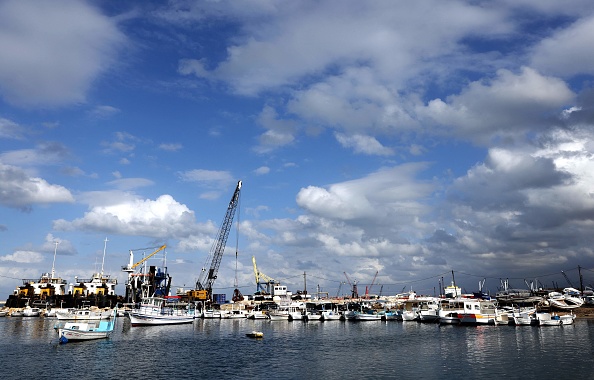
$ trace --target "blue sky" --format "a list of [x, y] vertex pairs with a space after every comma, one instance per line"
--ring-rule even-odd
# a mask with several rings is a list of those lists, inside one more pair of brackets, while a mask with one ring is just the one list
[[577, 285], [579, 265], [586, 285], [593, 283], [594, 167], [593, 150], [594, 4], [588, 0], [417, 1], [168, 1], [0, 1], [0, 185], [0, 293], [7, 295], [24, 279], [50, 272], [57, 240], [56, 275], [71, 281], [99, 270], [106, 237], [105, 271], [123, 282], [128, 250], [167, 244], [166, 264], [176, 286], [194, 286], [238, 180], [243, 182], [238, 232], [232, 230], [214, 291], [230, 294], [234, 288], [236, 241], [238, 246], [237, 281], [243, 293], [255, 291], [251, 257], [255, 256], [261, 271], [296, 290], [303, 289], [304, 271], [310, 293], [317, 286], [331, 294], [346, 293], [344, 272], [364, 286], [378, 273], [373, 291], [393, 294], [409, 288], [432, 294], [442, 276], [447, 285], [454, 270], [457, 282], [472, 292], [484, 277], [491, 292], [507, 277], [514, 287], [525, 287], [524, 280], [566, 286], [561, 270]]

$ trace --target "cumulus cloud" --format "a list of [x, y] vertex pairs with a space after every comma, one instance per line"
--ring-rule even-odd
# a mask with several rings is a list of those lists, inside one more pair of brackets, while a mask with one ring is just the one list
[[87, 93], [94, 79], [115, 63], [118, 50], [126, 43], [126, 39], [113, 20], [101, 14], [98, 9], [85, 2], [60, 0], [51, 2], [39, 1], [24, 2], [15, 0], [1, 2], [0, 9], [0, 44], [3, 48], [4, 58], [0, 66], [0, 89], [3, 98], [14, 105], [27, 107], [34, 106], [61, 106], [85, 101]]
[[[252, 95], [264, 90], [292, 84], [331, 68], [350, 66], [363, 63], [375, 68], [383, 77], [398, 81], [421, 69], [417, 62], [443, 54], [455, 46], [457, 38], [470, 33], [482, 35], [494, 35], [510, 30], [510, 25], [503, 17], [504, 13], [497, 9], [489, 9], [459, 2], [445, 4], [439, 1], [433, 1], [410, 4], [392, 3], [362, 3], [355, 1], [347, 1], [338, 9], [330, 3], [313, 3], [306, 7], [295, 6], [245, 7], [241, 10], [228, 3], [203, 3], [174, 7], [167, 12], [170, 21], [174, 14], [175, 21], [185, 17], [204, 17], [209, 14], [225, 15], [244, 22], [244, 35], [235, 39], [235, 44], [228, 47], [228, 58], [208, 73], [203, 58], [180, 62], [181, 72], [188, 74], [192, 73], [201, 77], [210, 76], [227, 82], [239, 93]], [[429, 24], [424, 21], [429, 10], [443, 15]]]
[[[485, 80], [473, 82], [458, 95], [450, 95], [445, 102], [440, 99], [431, 100], [426, 107], [417, 110], [418, 114], [422, 117], [439, 125], [444, 125], [450, 127], [453, 133], [459, 137], [485, 143], [494, 138], [520, 134], [535, 128], [543, 128], [551, 123], [547, 121], [557, 115], [569, 103], [574, 100], [575, 95], [564, 82], [556, 78], [543, 76], [531, 68], [523, 67], [520, 73], [516, 74], [504, 69], [498, 70], [497, 75], [493, 80]], [[434, 133], [441, 133], [438, 128]]]
[[43, 262], [44, 256], [38, 252], [28, 251], [17, 251], [12, 254], [5, 255], [0, 257], [0, 261], [7, 261], [19, 263], [32, 264]]
[[339, 133], [335, 133], [335, 137], [342, 146], [346, 148], [352, 148], [355, 153], [371, 155], [390, 156], [394, 154], [393, 149], [383, 146], [378, 140], [371, 136], [356, 135], [348, 136]]
[[428, 209], [423, 203], [423, 199], [429, 195], [433, 189], [432, 184], [413, 179], [417, 172], [426, 168], [426, 164], [409, 164], [377, 171], [363, 178], [331, 185], [326, 188], [311, 186], [300, 190], [296, 199], [298, 205], [311, 213], [325, 218], [345, 221], [361, 219], [368, 221], [373, 220], [377, 223], [381, 223], [389, 217], [400, 219], [414, 218], [426, 213]]
[[145, 199], [131, 199], [125, 202], [112, 203], [104, 205], [95, 205], [81, 218], [70, 221], [61, 219], [53, 222], [54, 230], [63, 231], [70, 231], [74, 230], [93, 231], [136, 236], [147, 236], [157, 238], [187, 237], [195, 226], [194, 213], [186, 206], [177, 202], [169, 195], [162, 195], [155, 200]]
[[10, 207], [28, 210], [35, 204], [68, 203], [75, 201], [69, 190], [62, 186], [51, 184], [41, 178], [31, 177], [18, 167], [7, 165], [0, 163], [0, 204]]
[[568, 28], [559, 29], [549, 37], [542, 40], [532, 49], [531, 56], [531, 66], [550, 75], [557, 75], [563, 77], [570, 77], [579, 74], [594, 74], [594, 68], [591, 64], [594, 60], [594, 49], [589, 48], [591, 37], [594, 33], [594, 15], [579, 19]]
[[262, 166], [253, 171], [255, 174], [260, 175], [264, 175], [269, 173], [270, 172], [270, 168], [266, 166]]

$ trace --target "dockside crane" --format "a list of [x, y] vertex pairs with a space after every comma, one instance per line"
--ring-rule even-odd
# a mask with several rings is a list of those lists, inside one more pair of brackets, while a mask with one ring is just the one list
[[378, 274], [378, 272], [377, 270], [372, 281], [368, 288], [367, 286], [366, 288], [365, 295], [366, 300], [367, 299], [369, 299], [369, 294], [371, 290], [371, 289], [375, 282]]
[[359, 296], [357, 288], [357, 281], [352, 282], [346, 273], [347, 272], [344, 272], [345, 278], [346, 276], [347, 281], [351, 287], [352, 291], [352, 298], [359, 298]]
[[[272, 278], [259, 271], [257, 267], [256, 260], [255, 256], [252, 256], [252, 260], [257, 289], [257, 292], [264, 292], [267, 294], [271, 294], [271, 286], [275, 285], [277, 282]], [[265, 291], [263, 284], [267, 285]]]
[[[146, 273], [139, 267], [152, 257], [166, 248], [166, 244], [159, 247], [149, 247], [129, 250], [129, 263], [125, 266], [122, 267], [122, 271], [128, 273], [128, 276], [126, 284], [126, 302], [136, 302], [141, 293], [145, 293], [144, 296], [149, 296], [153, 295], [152, 293], [156, 292], [158, 287], [163, 287], [162, 280], [166, 280], [167, 278], [166, 272], [159, 272], [158, 276], [152, 271]], [[134, 263], [134, 252], [140, 251], [144, 251], [157, 248], [153, 252], [146, 256], [138, 262]], [[165, 292], [168, 292], [168, 289], [160, 289]]]
[[212, 289], [216, 279], [230, 230], [232, 226], [234, 216], [240, 200], [242, 181], [240, 180], [237, 184], [236, 188], [230, 201], [223, 221], [218, 232], [217, 237], [210, 250], [206, 263], [210, 262], [210, 267], [207, 271], [204, 266], [202, 269], [194, 291], [191, 291], [190, 297], [194, 298], [201, 301], [212, 301]]

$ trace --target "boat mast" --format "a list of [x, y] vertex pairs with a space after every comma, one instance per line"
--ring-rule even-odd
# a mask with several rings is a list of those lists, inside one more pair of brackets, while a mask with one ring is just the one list
[[103, 277], [104, 269], [104, 262], [106, 251], [106, 245], [108, 241], [107, 237], [106, 236], [104, 243], [104, 247], [102, 263], [101, 270], [100, 275], [101, 273], [101, 277]]
[[53, 260], [51, 276], [51, 279], [54, 279], [55, 271], [55, 261], [56, 257], [57, 247], [59, 243], [59, 241], [56, 241], [54, 242], [55, 246], [54, 255]]

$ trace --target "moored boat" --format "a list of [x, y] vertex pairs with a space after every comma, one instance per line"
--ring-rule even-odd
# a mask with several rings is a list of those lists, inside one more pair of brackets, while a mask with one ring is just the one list
[[55, 317], [59, 320], [67, 320], [84, 321], [97, 320], [108, 319], [112, 317], [112, 310], [103, 310], [97, 309], [85, 308], [83, 309], [73, 309], [59, 310], [55, 312]]
[[67, 322], [62, 326], [57, 326], [56, 328], [58, 332], [60, 344], [67, 343], [68, 341], [89, 340], [108, 338], [113, 331], [116, 323], [117, 308], [113, 310], [112, 318], [101, 320], [91, 320], [83, 321]]
[[180, 304], [176, 302], [168, 302], [169, 299], [175, 299], [175, 297], [147, 297], [143, 298], [139, 308], [127, 312], [132, 326], [153, 325], [160, 325], [179, 324], [192, 323], [195, 317], [194, 309], [190, 308], [190, 305]]

